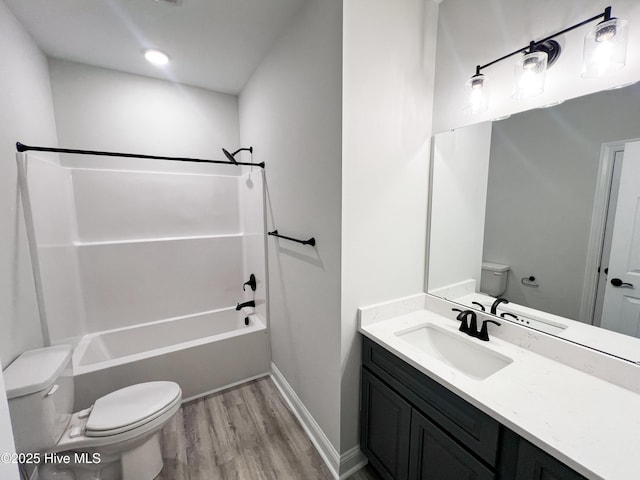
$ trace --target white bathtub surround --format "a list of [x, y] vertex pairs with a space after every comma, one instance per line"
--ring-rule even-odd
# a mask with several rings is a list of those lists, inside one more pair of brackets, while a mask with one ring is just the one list
[[[186, 236], [198, 237], [235, 234], [240, 231], [239, 201], [240, 201], [238, 176], [189, 173], [188, 166], [183, 173], [167, 173], [154, 171], [114, 170], [83, 168], [70, 168], [77, 215], [78, 241], [84, 243], [125, 241]], [[90, 159], [83, 155], [87, 166], [91, 166]]]
[[[27, 154], [27, 181], [33, 221], [31, 228], [39, 259], [36, 263], [51, 342], [78, 345], [75, 357], [78, 403], [87, 406], [100, 395], [132, 383], [165, 378], [179, 382], [187, 399], [269, 372], [270, 353], [266, 304], [263, 170], [257, 169], [240, 171], [238, 175], [217, 175], [202, 173], [202, 166], [185, 164], [180, 172], [64, 167]], [[235, 304], [255, 299], [256, 308], [235, 312]], [[252, 272], [257, 277], [257, 291], [242, 288]], [[49, 210], [53, 207], [60, 222], [51, 221]], [[250, 318], [249, 327], [244, 324], [245, 316]]]
[[227, 307], [243, 301], [243, 253], [242, 236], [238, 234], [230, 236], [219, 236], [148, 239], [142, 241], [78, 244], [78, 251], [81, 268], [81, 279], [85, 296], [87, 332], [94, 332], [135, 325], [192, 313], [201, 312]]
[[[416, 368], [589, 479], [598, 480], [626, 480], [640, 476], [640, 467], [635, 459], [640, 448], [640, 414], [637, 407], [640, 401], [640, 367], [604, 354], [504, 321], [501, 327], [490, 326], [490, 341], [485, 343], [457, 332], [458, 324], [451, 309], [456, 304], [423, 294], [419, 294], [411, 298], [360, 309], [360, 332], [386, 348]], [[481, 381], [467, 377], [446, 364], [403, 341], [395, 333], [427, 324], [432, 324], [512, 359], [512, 363]], [[423, 306], [410, 312], [407, 306], [410, 302], [418, 303], [422, 296]], [[395, 308], [398, 316], [391, 316]], [[624, 384], [625, 389], [613, 383]]]

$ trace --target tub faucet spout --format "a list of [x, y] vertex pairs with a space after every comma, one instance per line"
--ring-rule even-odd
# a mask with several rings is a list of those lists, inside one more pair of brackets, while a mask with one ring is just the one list
[[254, 307], [255, 309], [255, 301], [251, 300], [243, 303], [238, 303], [236, 307], [236, 311], [238, 311], [245, 307]]

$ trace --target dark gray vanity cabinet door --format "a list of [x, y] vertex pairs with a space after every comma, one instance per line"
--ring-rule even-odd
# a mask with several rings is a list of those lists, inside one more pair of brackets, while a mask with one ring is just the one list
[[581, 475], [580, 475], [562, 463], [530, 443], [524, 439], [520, 439], [517, 464], [517, 471], [515, 480], [587, 480]]
[[412, 411], [409, 471], [409, 480], [495, 480], [495, 474], [486, 467], [460, 446], [439, 428], [415, 410]]
[[411, 416], [411, 406], [403, 399], [367, 370], [363, 368], [362, 373], [361, 443], [361, 448], [373, 466], [385, 480], [404, 480], [408, 478], [409, 447]]
[[452, 392], [369, 339], [365, 337], [363, 341], [363, 366], [374, 374], [415, 408], [445, 431], [458, 442], [491, 467], [496, 467], [500, 428], [499, 423]]

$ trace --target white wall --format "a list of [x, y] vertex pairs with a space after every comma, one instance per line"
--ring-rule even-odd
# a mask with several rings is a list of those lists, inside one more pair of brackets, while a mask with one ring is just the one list
[[429, 253], [429, 266], [428, 287], [429, 291], [472, 279], [479, 285], [480, 281], [485, 223], [485, 214], [492, 125], [490, 121], [437, 135], [434, 140], [433, 175]]
[[[110, 151], [156, 155], [224, 159], [221, 148], [235, 149], [239, 146], [237, 97], [173, 83], [66, 61], [50, 59], [52, 87], [60, 145], [66, 148]], [[63, 163], [83, 167], [101, 165], [131, 169], [137, 166], [153, 165], [154, 170], [180, 170], [180, 164], [173, 162], [145, 161], [111, 158], [94, 159], [67, 157]], [[238, 167], [205, 165], [202, 171], [232, 175], [240, 175]]]
[[17, 188], [17, 173], [15, 157], [15, 142], [57, 144], [56, 132], [46, 58], [2, 2], [0, 37], [0, 54], [5, 68], [0, 76], [0, 92], [1, 98], [0, 119], [3, 126], [0, 130], [0, 175], [2, 198], [0, 240], [0, 325], [4, 333], [0, 342], [1, 363], [6, 365], [25, 349], [41, 346], [41, 338], [35, 292], [22, 211]]
[[[17, 175], [15, 157], [15, 142], [57, 144], [56, 134], [46, 58], [6, 7], [4, 2], [0, 0], [0, 58], [4, 70], [0, 78], [0, 189], [0, 332], [0, 350], [1, 364], [5, 366], [24, 350], [41, 346], [41, 338], [37, 306], [23, 216], [17, 188]], [[14, 447], [4, 390], [4, 386], [0, 383], [0, 452], [12, 452]], [[0, 464], [0, 478], [18, 479], [17, 467], [11, 464]]]
[[[447, 0], [441, 5], [440, 14], [434, 113], [434, 131], [439, 132], [574, 97], [637, 80], [640, 76], [640, 52], [637, 47], [640, 42], [640, 3], [636, 0], [567, 0], [560, 2], [553, 0], [475, 0]], [[622, 70], [598, 79], [584, 79], [580, 77], [584, 36], [594, 24], [590, 24], [560, 37], [563, 52], [555, 64], [548, 70], [545, 91], [542, 95], [525, 101], [511, 99], [514, 59], [503, 61], [482, 71], [490, 77], [491, 96], [489, 111], [476, 115], [469, 115], [463, 111], [465, 100], [464, 84], [475, 71], [475, 66], [489, 62], [528, 44], [602, 12], [607, 5], [612, 5], [614, 16], [626, 19], [630, 21], [627, 65]]]
[[340, 243], [341, 88], [342, 2], [338, 0], [307, 1], [250, 80], [240, 96], [241, 140], [255, 147], [255, 160], [266, 162], [267, 214], [268, 230], [277, 229], [283, 234], [301, 238], [315, 237], [318, 245], [311, 247], [269, 237], [268, 248], [270, 315], [273, 362], [284, 376], [334, 447], [340, 448], [340, 364]]
[[[620, 141], [640, 137], [640, 83], [625, 89], [606, 91], [566, 102], [556, 107], [525, 112], [495, 123], [491, 147], [484, 253], [484, 260], [511, 265], [506, 295], [509, 300], [573, 319], [579, 320], [595, 190], [602, 143]], [[535, 275], [540, 288], [529, 288], [521, 285], [520, 278]]]
[[358, 408], [360, 365], [360, 337], [356, 332], [358, 307], [423, 291], [427, 210], [429, 150], [431, 123], [437, 5], [430, 0], [406, 0], [389, 2], [384, 0], [350, 0], [344, 6], [342, 219], [341, 384], [341, 430], [340, 451], [344, 453], [358, 444]]

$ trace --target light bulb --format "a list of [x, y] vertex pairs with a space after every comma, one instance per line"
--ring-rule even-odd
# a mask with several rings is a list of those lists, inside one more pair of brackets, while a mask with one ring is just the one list
[[468, 90], [468, 95], [467, 102], [465, 109], [468, 113], [475, 114], [487, 110], [488, 106], [488, 94], [487, 87], [488, 77], [481, 74], [476, 74], [467, 81], [466, 86]]
[[513, 99], [522, 99], [534, 97], [543, 93], [548, 56], [546, 52], [540, 51], [536, 51], [523, 55], [516, 63], [514, 73], [514, 82]]
[[583, 57], [583, 68], [581, 76], [587, 78], [598, 77], [613, 72], [622, 68], [626, 63], [627, 37], [627, 21], [622, 19], [614, 18], [607, 21], [601, 22], [593, 29], [585, 35]]
[[161, 66], [166, 65], [169, 61], [169, 57], [163, 52], [159, 50], [149, 49], [144, 52], [145, 59], [156, 66]]

